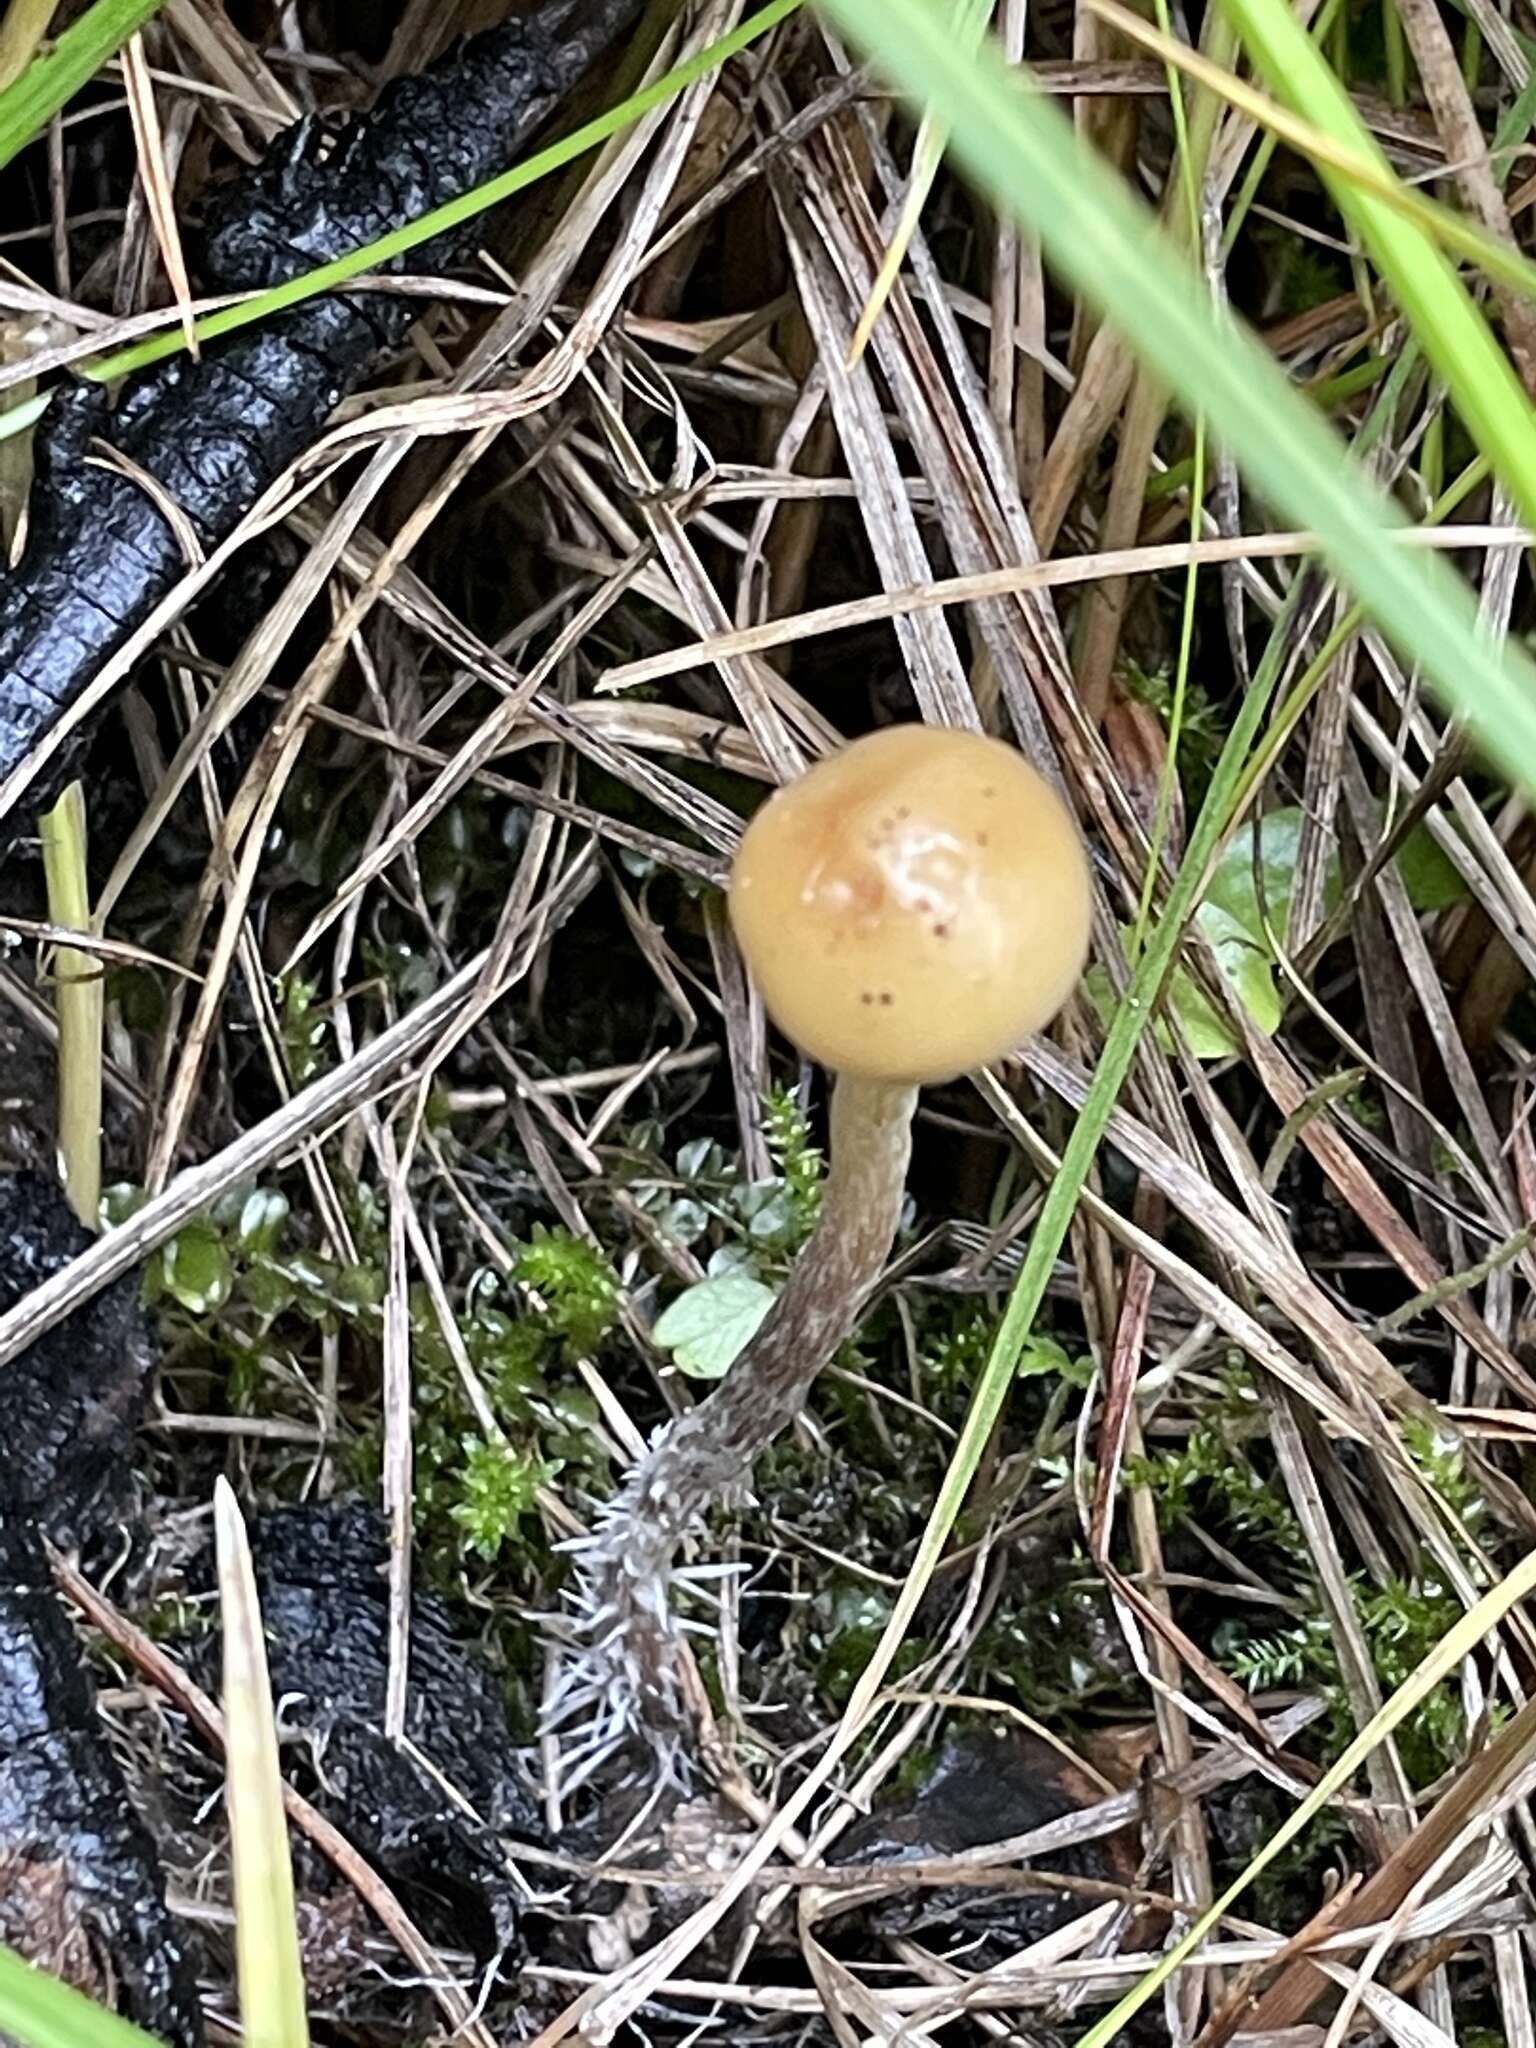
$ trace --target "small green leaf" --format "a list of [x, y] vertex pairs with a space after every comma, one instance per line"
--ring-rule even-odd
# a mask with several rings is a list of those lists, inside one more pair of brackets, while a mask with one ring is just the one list
[[1440, 911], [1462, 900], [1468, 893], [1466, 885], [1455, 866], [1425, 825], [1421, 824], [1406, 839], [1397, 856], [1398, 871], [1413, 908], [1422, 913]]
[[[1304, 815], [1299, 805], [1270, 811], [1259, 820], [1258, 830], [1263, 899], [1255, 885], [1253, 831], [1246, 823], [1234, 835], [1217, 864], [1200, 911], [1201, 922], [1215, 942], [1238, 931], [1267, 952], [1265, 917], [1281, 940], [1286, 938], [1301, 846]], [[1336, 854], [1330, 856], [1324, 880], [1324, 907], [1331, 909], [1339, 897], [1339, 868]]]
[[[1240, 1050], [1239, 1042], [1185, 968], [1176, 965], [1168, 980], [1168, 1003], [1195, 1057], [1206, 1061], [1230, 1058]], [[1115, 1000], [1112, 985], [1102, 963], [1092, 962], [1084, 978], [1083, 988], [1106, 1027], [1115, 1011]], [[1159, 1044], [1170, 1053], [1173, 1049], [1173, 1039], [1162, 1017], [1153, 1026]], [[1122, 927], [1122, 937], [1130, 928]]]
[[238, 1229], [241, 1245], [247, 1252], [272, 1252], [276, 1247], [289, 1213], [289, 1204], [286, 1197], [278, 1190], [256, 1189], [247, 1198], [241, 1208]]
[[696, 1379], [720, 1379], [755, 1334], [776, 1297], [773, 1289], [749, 1275], [734, 1273], [706, 1280], [686, 1290], [658, 1319], [653, 1333], [658, 1344], [670, 1351], [679, 1370]]
[[[1270, 812], [1258, 821], [1259, 879], [1256, 883], [1253, 828], [1247, 825], [1236, 833], [1217, 865], [1195, 918], [1233, 988], [1256, 1027], [1268, 1036], [1277, 1029], [1285, 1009], [1274, 977], [1275, 956], [1271, 934], [1285, 944], [1295, 892], [1304, 818], [1301, 808], [1292, 806]], [[1220, 1057], [1238, 1049], [1192, 983], [1187, 983], [1182, 998], [1176, 984], [1172, 998], [1199, 1057]], [[1324, 873], [1323, 906], [1329, 910], [1337, 902], [1340, 888], [1339, 862], [1333, 853]]]
[[[1194, 919], [1255, 1026], [1267, 1036], [1277, 1030], [1285, 1008], [1276, 982], [1271, 930], [1285, 942], [1294, 897], [1303, 818], [1301, 807], [1285, 807], [1264, 815], [1258, 825], [1262, 896], [1255, 880], [1252, 826], [1238, 830], [1217, 864]], [[1176, 964], [1168, 984], [1168, 1002], [1195, 1057], [1208, 1061], [1230, 1057], [1240, 1050], [1239, 1043], [1188, 971]], [[1106, 1025], [1114, 1010], [1112, 987], [1101, 965], [1093, 965], [1084, 984]], [[1330, 857], [1324, 876], [1323, 905], [1331, 910], [1341, 890], [1337, 854]], [[1158, 1037], [1166, 1047], [1171, 1041], [1160, 1023]]]
[[[1226, 1059], [1238, 1053], [1241, 1046], [1212, 1003], [1185, 969], [1176, 966], [1169, 979], [1168, 1001], [1193, 1056], [1202, 1060]], [[1170, 1035], [1158, 1024], [1159, 1041], [1171, 1047]]]
[[737, 1190], [736, 1207], [746, 1226], [748, 1238], [756, 1245], [772, 1248], [781, 1245], [790, 1245], [799, 1234], [799, 1218], [792, 1192], [783, 1181], [775, 1179], [744, 1184]]
[[1224, 910], [1207, 901], [1197, 914], [1197, 921], [1214, 949], [1223, 973], [1258, 1028], [1268, 1036], [1277, 1028], [1283, 1011], [1273, 975], [1273, 957], [1262, 935], [1256, 936]]
[[689, 1247], [706, 1234], [710, 1224], [709, 1211], [701, 1204], [687, 1197], [669, 1203], [660, 1213], [658, 1220], [661, 1231], [677, 1245]]
[[1021, 1378], [1056, 1375], [1071, 1386], [1085, 1388], [1091, 1383], [1094, 1370], [1092, 1359], [1086, 1356], [1074, 1357], [1056, 1340], [1047, 1335], [1032, 1335], [1021, 1350], [1016, 1370], [1017, 1376]]
[[183, 1229], [166, 1247], [161, 1259], [165, 1286], [180, 1305], [193, 1314], [205, 1315], [222, 1306], [229, 1296], [233, 1282], [230, 1258], [220, 1237], [206, 1225], [192, 1224]]
[[145, 1190], [132, 1183], [122, 1182], [112, 1184], [103, 1191], [102, 1203], [105, 1228], [111, 1229], [119, 1227], [139, 1211], [149, 1198]]
[[294, 1309], [297, 1291], [293, 1281], [280, 1264], [266, 1259], [259, 1259], [249, 1267], [242, 1281], [242, 1296], [257, 1316], [269, 1322]]
[[684, 1143], [676, 1152], [676, 1170], [683, 1179], [692, 1181], [707, 1176], [718, 1177], [725, 1171], [726, 1161], [722, 1149], [708, 1137], [698, 1137]]

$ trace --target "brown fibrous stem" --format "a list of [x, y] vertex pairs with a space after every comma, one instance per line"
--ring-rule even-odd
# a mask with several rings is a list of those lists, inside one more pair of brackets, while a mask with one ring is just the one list
[[856, 1325], [863, 1303], [885, 1264], [900, 1221], [917, 1090], [909, 1085], [842, 1075], [833, 1088], [829, 1163], [818, 1224], [763, 1323], [710, 1396], [666, 1428], [632, 1470], [596, 1533], [579, 1552], [578, 1603], [586, 1639], [556, 1714], [565, 1723], [580, 1711], [590, 1720], [593, 1743], [609, 1742], [623, 1729], [644, 1728], [665, 1738], [676, 1736], [683, 1718], [679, 1631], [668, 1593], [676, 1550], [688, 1531], [712, 1508], [741, 1493], [757, 1457], [794, 1420], [818, 1374]]

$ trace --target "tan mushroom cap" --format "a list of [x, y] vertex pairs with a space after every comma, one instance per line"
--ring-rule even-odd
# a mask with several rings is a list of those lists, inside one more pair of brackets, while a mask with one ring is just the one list
[[1090, 878], [1083, 844], [1063, 801], [1015, 749], [972, 733], [907, 724], [857, 740], [774, 795], [754, 818], [739, 848], [730, 886], [731, 923], [770, 1014], [804, 1052], [829, 1068], [872, 1079], [919, 1082], [948, 1079], [999, 1057], [1054, 1017], [1084, 970], [1090, 927]]

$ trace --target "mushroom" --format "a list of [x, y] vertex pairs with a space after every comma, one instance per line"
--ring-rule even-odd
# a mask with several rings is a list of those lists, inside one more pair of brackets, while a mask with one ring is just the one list
[[857, 740], [772, 796], [745, 832], [730, 880], [730, 918], [770, 1016], [800, 1048], [834, 1073], [829, 1160], [818, 1224], [763, 1323], [710, 1395], [655, 1438], [582, 1553], [577, 1595], [600, 1670], [578, 1668], [557, 1720], [584, 1703], [611, 1738], [615, 1722], [666, 1731], [681, 1721], [680, 1665], [667, 1591], [675, 1549], [692, 1524], [746, 1481], [756, 1457], [794, 1419], [820, 1370], [850, 1333], [887, 1258], [899, 1224], [919, 1084], [948, 1080], [997, 1058], [1052, 1019], [1081, 976], [1089, 941], [1090, 883], [1084, 848], [1064, 802], [1015, 749], [975, 733], [904, 725]]

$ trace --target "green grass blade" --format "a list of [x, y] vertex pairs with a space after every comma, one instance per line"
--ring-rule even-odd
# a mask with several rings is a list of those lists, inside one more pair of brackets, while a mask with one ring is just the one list
[[[1342, 140], [1150, 24], [1113, 0], [1093, 0], [1093, 11], [1133, 41], [1160, 56], [1168, 67], [1204, 86], [1249, 116], [1266, 134], [1233, 208], [1222, 247], [1230, 255], [1239, 223], [1258, 192], [1257, 171], [1269, 160], [1271, 145], [1281, 141], [1415, 227], [1445, 250], [1463, 257], [1491, 279], [1526, 298], [1536, 300], [1536, 265], [1517, 248], [1450, 206], [1401, 182], [1382, 158], [1354, 140]], [[1536, 82], [1524, 90], [1501, 123], [1492, 148], [1497, 182], [1507, 184], [1507, 169], [1531, 122], [1531, 104]]]
[[[1508, 360], [1448, 258], [1416, 223], [1346, 173], [1319, 162], [1317, 167], [1342, 215], [1355, 229], [1481, 449], [1490, 456], [1529, 524], [1536, 524], [1536, 416]], [[1276, 95], [1331, 139], [1368, 159], [1379, 177], [1396, 184], [1387, 160], [1356, 113], [1347, 93], [1284, 0], [1223, 0], [1223, 7]]]
[[98, 0], [58, 37], [50, 49], [33, 60], [19, 77], [0, 94], [0, 169], [41, 132], [45, 125], [159, 8], [162, 0]]
[[944, 14], [925, 0], [822, 0], [826, 10], [874, 54], [900, 87], [950, 123], [952, 152], [1019, 221], [1039, 235], [1051, 263], [1112, 321], [1192, 411], [1200, 410], [1280, 515], [1317, 532], [1329, 563], [1409, 660], [1419, 663], [1443, 700], [1522, 787], [1536, 788], [1536, 671], [1522, 651], [1480, 637], [1471, 595], [1446, 562], [1392, 548], [1382, 529], [1402, 523], [1402, 512], [1358, 472], [1343, 444], [1249, 332], [1217, 324], [1199, 274], [1173, 248], [1148, 211], [1089, 147], [1079, 144], [1063, 114], [1008, 70], [994, 41], [974, 60], [955, 48]]
[[246, 1531], [233, 1491], [222, 1477], [216, 1482], [214, 1512], [223, 1638], [223, 1704], [225, 1720], [226, 1796], [230, 1823], [241, 2022], [247, 2048], [308, 2048], [307, 2001], [296, 1926], [291, 1864], [269, 1675], [258, 1596]]
[[[942, 124], [924, 116], [916, 138], [906, 195], [868, 300], [857, 323], [847, 357], [850, 369], [860, 362], [876, 324], [894, 286], [919, 223], [922, 211], [944, 158], [947, 136]], [[994, 0], [954, 0], [954, 32], [965, 48], [975, 49], [989, 17]]]
[[33, 1967], [9, 1949], [0, 1948], [0, 2033], [27, 2048], [160, 2048], [154, 2038], [59, 1980]]

